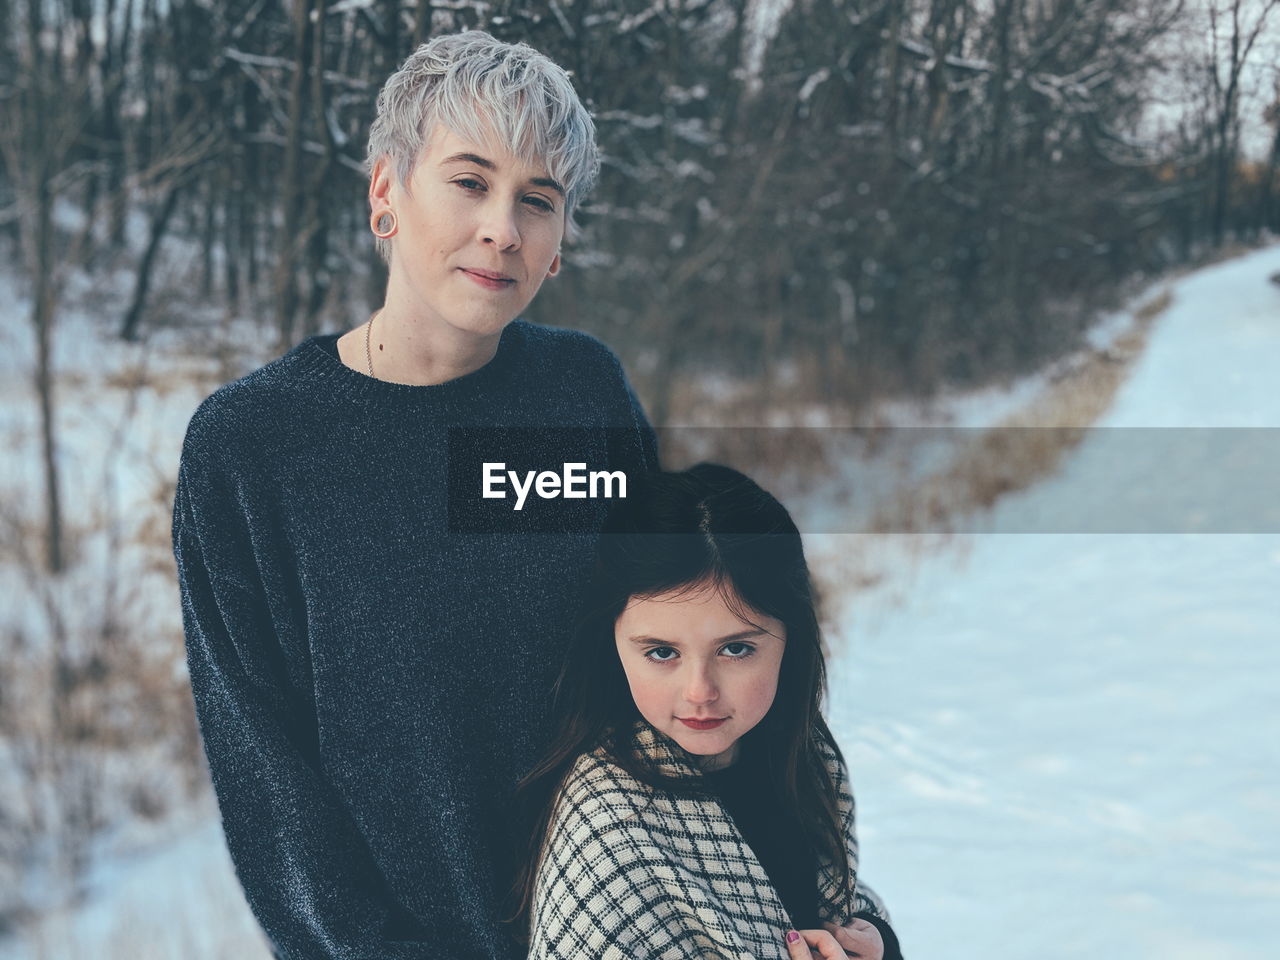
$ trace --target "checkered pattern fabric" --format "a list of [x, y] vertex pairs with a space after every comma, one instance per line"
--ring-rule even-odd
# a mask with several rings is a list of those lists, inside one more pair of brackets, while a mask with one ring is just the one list
[[[732, 820], [716, 798], [687, 798], [642, 784], [606, 758], [600, 748], [581, 756], [565, 781], [550, 826], [545, 856], [536, 879], [529, 960], [786, 960], [784, 936], [792, 926], [768, 876]], [[819, 916], [844, 925], [857, 913], [872, 913], [889, 920], [881, 899], [859, 881], [852, 895], [842, 895], [829, 859], [819, 858]], [[632, 734], [636, 755], [668, 777], [702, 777], [679, 746], [641, 721]], [[853, 798], [844, 766], [825, 743], [818, 746], [836, 785], [850, 866], [856, 877], [857, 861]]]

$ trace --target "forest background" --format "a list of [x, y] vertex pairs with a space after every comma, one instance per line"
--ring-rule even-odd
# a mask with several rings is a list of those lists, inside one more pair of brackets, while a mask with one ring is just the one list
[[[208, 391], [264, 360], [246, 341], [280, 352], [308, 334], [352, 328], [378, 306], [385, 275], [368, 233], [364, 149], [379, 85], [424, 38], [472, 26], [533, 45], [569, 69], [596, 122], [604, 160], [600, 184], [579, 215], [585, 232], [527, 314], [534, 321], [589, 330], [619, 352], [655, 424], [693, 421], [727, 381], [749, 385], [720, 416], [751, 424], [783, 404], [859, 412], [884, 399], [1002, 381], [1072, 351], [1095, 320], [1141, 281], [1280, 231], [1280, 22], [1276, 0], [501, 0], [166, 0], [15, 0], [0, 7], [0, 246], [17, 270], [8, 325], [31, 342], [29, 379], [9, 386], [4, 402], [31, 410], [33, 462], [3, 493], [5, 586], [31, 599], [6, 612], [0, 646], [0, 931], [19, 928], [53, 899], [77, 897], [97, 839], [125, 819], [154, 822], [209, 799], [173, 619], [149, 622], [135, 593], [111, 589], [90, 614], [72, 608], [94, 521], [67, 518], [58, 386], [59, 318], [87, 308], [130, 350], [179, 341], [215, 362], [202, 373]], [[166, 527], [173, 477], [155, 477], [140, 542], [160, 583], [173, 586]]]

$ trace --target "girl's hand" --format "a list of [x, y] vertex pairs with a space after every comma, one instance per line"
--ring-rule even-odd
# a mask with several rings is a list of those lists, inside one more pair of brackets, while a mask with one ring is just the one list
[[854, 919], [848, 925], [840, 926], [830, 923], [824, 923], [824, 927], [844, 951], [847, 957], [865, 958], [865, 960], [883, 960], [884, 944], [880, 931], [874, 924], [862, 919]]
[[786, 942], [790, 960], [845, 960], [848, 955], [832, 934], [825, 930], [788, 931]]

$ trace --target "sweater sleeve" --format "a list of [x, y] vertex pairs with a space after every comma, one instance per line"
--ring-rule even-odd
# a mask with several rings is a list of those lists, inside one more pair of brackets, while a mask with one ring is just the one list
[[639, 788], [599, 774], [599, 768], [582, 761], [562, 788], [535, 883], [528, 960], [577, 960], [588, 957], [604, 960], [739, 960], [746, 955], [741, 941], [700, 885], [682, 871], [633, 811]]
[[880, 931], [884, 945], [883, 960], [903, 960], [900, 946], [895, 932], [885, 919], [873, 913], [859, 913], [855, 917], [863, 919], [872, 924]]
[[586, 956], [609, 960], [738, 960], [743, 954], [732, 933], [698, 889], [683, 882], [667, 858], [635, 828], [619, 827], [585, 832], [569, 824], [570, 834], [554, 839], [545, 876], [535, 895], [534, 927], [529, 960], [575, 960]]
[[190, 431], [180, 467], [174, 505], [173, 544], [178, 572], [190, 676], [201, 733], [231, 857], [249, 903], [279, 958], [440, 958], [440, 946], [387, 934], [392, 927], [415, 927], [405, 911], [392, 902], [365, 840], [321, 769], [314, 707], [307, 692], [310, 669], [282, 646], [280, 629], [295, 620], [305, 648], [305, 610], [290, 609], [288, 585], [297, 572], [275, 570], [268, 564], [284, 535], [263, 528], [246, 514], [246, 484], [224, 466], [230, 453], [219, 443], [193, 444]]

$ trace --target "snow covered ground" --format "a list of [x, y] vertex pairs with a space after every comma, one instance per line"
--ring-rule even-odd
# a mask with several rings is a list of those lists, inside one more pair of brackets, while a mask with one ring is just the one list
[[[1016, 533], [1087, 520], [1098, 483], [1123, 468], [1125, 487], [1223, 489], [1274, 487], [1274, 478], [1203, 469], [1188, 477], [1161, 459], [1167, 449], [1138, 427], [1280, 427], [1280, 290], [1264, 279], [1280, 267], [1278, 246], [1191, 275], [1173, 286], [1174, 304], [1157, 322], [1145, 351], [1099, 430], [1074, 452], [1056, 476], [1003, 500], [978, 526], [986, 532], [955, 537], [946, 549], [918, 554], [885, 537], [814, 536], [809, 545], [816, 568], [865, 548], [904, 558], [878, 588], [830, 597], [838, 611], [831, 676], [831, 720], [849, 757], [858, 793], [864, 877], [887, 898], [911, 960], [1052, 960], [1070, 957], [1253, 960], [1273, 956], [1280, 936], [1280, 713], [1268, 685], [1280, 669], [1280, 534], [1208, 532], [1251, 517], [1245, 508], [1191, 519], [1184, 533]], [[74, 957], [255, 958], [267, 956], [235, 881], [216, 823], [209, 823], [144, 856], [111, 859], [94, 871], [89, 902], [72, 914], [49, 918], [36, 942], [0, 944], [2, 960]], [[132, 415], [137, 435], [169, 446], [144, 460], [172, 458], [197, 392], [181, 389], [144, 412], [170, 425], [152, 430]], [[111, 437], [98, 407], [76, 415], [71, 428]], [[956, 422], [972, 428], [992, 419], [961, 404]], [[1116, 437], [1136, 437], [1136, 449], [1115, 466]], [[121, 498], [157, 482], [150, 477], [121, 491]], [[170, 583], [156, 601], [174, 602]]]
[[79, 960], [90, 957], [105, 960], [269, 960], [270, 953], [237, 883], [218, 823], [210, 821], [200, 827], [181, 832], [164, 845], [140, 855], [118, 858], [101, 863], [90, 878], [87, 902], [76, 910], [46, 916], [38, 929], [22, 944], [0, 945], [0, 956], [6, 960]]
[[[1173, 306], [1157, 320], [1147, 349], [1102, 422], [1106, 430], [1090, 435], [1054, 478], [1001, 501], [989, 519], [990, 531], [956, 538], [954, 548], [925, 556], [911, 573], [843, 605], [831, 680], [833, 724], [849, 756], [859, 799], [864, 877], [887, 898], [911, 960], [1049, 960], [1075, 958], [1265, 960], [1280, 950], [1280, 740], [1280, 535], [1273, 533], [1025, 533], [1047, 516], [1082, 516], [1073, 488], [1083, 476], [1096, 492], [1100, 461], [1114, 465], [1117, 435], [1137, 445], [1121, 482], [1217, 490], [1229, 500], [1235, 487], [1277, 488], [1277, 473], [1250, 477], [1225, 466], [1187, 476], [1151, 459], [1161, 448], [1142, 428], [1280, 427], [1280, 289], [1265, 280], [1280, 267], [1280, 248], [1275, 247], [1190, 275], [1173, 287]], [[869, 543], [830, 536], [813, 542], [814, 564]], [[1238, 511], [1216, 519], [1239, 522]]]

